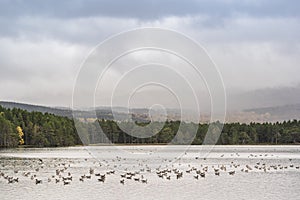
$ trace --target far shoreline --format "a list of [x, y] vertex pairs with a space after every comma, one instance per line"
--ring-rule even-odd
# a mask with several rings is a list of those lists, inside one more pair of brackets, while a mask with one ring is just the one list
[[240, 147], [247, 146], [300, 146], [300, 143], [286, 144], [270, 144], [266, 143], [258, 144], [215, 144], [209, 145], [189, 144], [173, 144], [163, 143], [143, 144], [118, 144], [108, 143], [110, 144], [105, 143], [101, 143], [101, 144], [80, 145], [64, 146], [39, 146], [29, 145], [25, 145], [14, 147], [0, 147], [0, 150], [11, 149], [38, 149], [47, 148], [51, 149], [58, 148], [63, 148], [82, 147], [88, 147], [115, 146], [169, 146], [215, 146], [242, 146]]

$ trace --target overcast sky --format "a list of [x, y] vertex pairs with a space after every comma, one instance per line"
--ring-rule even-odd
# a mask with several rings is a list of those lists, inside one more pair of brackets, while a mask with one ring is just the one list
[[[229, 97], [238, 94], [260, 91], [273, 90], [277, 92], [281, 89], [293, 88], [299, 92], [300, 56], [300, 1], [294, 0], [195, 0], [188, 1], [176, 0], [121, 0], [117, 1], [75, 0], [71, 1], [35, 0], [19, 1], [9, 0], [0, 0], [0, 99], [5, 100], [55, 106], [70, 106], [72, 102], [72, 89], [81, 63], [95, 45], [114, 34], [139, 27], [158, 27], [176, 30], [194, 39], [205, 48], [220, 70]], [[287, 102], [277, 102], [277, 104], [296, 103], [300, 100], [298, 95], [283, 99]]]

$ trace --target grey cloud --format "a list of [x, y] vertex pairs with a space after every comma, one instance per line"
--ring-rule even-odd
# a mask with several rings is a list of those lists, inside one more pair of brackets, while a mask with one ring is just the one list
[[[275, 105], [280, 105], [284, 103], [295, 103], [299, 100], [298, 90], [286, 88], [280, 89], [254, 90], [259, 88], [285, 86], [298, 83], [300, 42], [298, 35], [300, 31], [299, 14], [300, 1], [269, 0], [239, 1], [225, 0], [203, 1], [159, 0], [150, 1], [142, 0], [112, 1], [78, 0], [70, 1], [30, 0], [26, 1], [2, 0], [0, 4], [0, 64], [0, 90], [2, 99], [56, 105], [68, 105], [70, 101], [73, 81], [76, 77], [76, 71], [78, 66], [90, 49], [99, 42], [115, 33], [133, 28], [145, 26], [156, 26], [169, 28], [183, 32], [204, 44], [217, 63], [224, 75], [225, 84], [232, 88], [243, 86], [243, 90], [236, 94], [229, 93], [229, 104], [246, 108], [264, 106], [269, 100]], [[291, 91], [278, 96], [283, 90]], [[245, 89], [256, 91], [245, 93]], [[7, 46], [7, 41], [12, 41], [11, 45]]]
[[[298, 6], [300, 6], [300, 1], [289, 1], [279, 0], [269, 1], [265, 0], [255, 1], [250, 1], [246, 0], [240, 1], [216, 0], [212, 1], [206, 0], [192, 0], [187, 2], [178, 0], [167, 0], [163, 1], [157, 0], [150, 1], [144, 0], [104, 1], [89, 0], [57, 1], [45, 0], [13, 1], [5, 0], [0, 2], [0, 26], [5, 28], [0, 28], [0, 36], [12, 38], [17, 37], [35, 41], [45, 39], [53, 39], [70, 42], [94, 44], [113, 34], [126, 30], [146, 25], [155, 26], [155, 20], [160, 22], [169, 17], [186, 18], [190, 17], [194, 19], [188, 28], [198, 30], [200, 34], [211, 40], [217, 41], [263, 40], [265, 41], [274, 40], [278, 41], [283, 39], [292, 43], [299, 40], [298, 33], [300, 30]], [[184, 31], [187, 26], [183, 20], [180, 29]]]
[[19, 1], [15, 0], [3, 0], [0, 4], [0, 12], [2, 16], [12, 17], [21, 16], [38, 16], [64, 18], [72, 18], [96, 16], [111, 16], [125, 18], [129, 18], [152, 19], [167, 16], [177, 16], [199, 14], [206, 14], [223, 17], [232, 15], [234, 13], [244, 13], [248, 15], [265, 16], [298, 16], [299, 14], [298, 10], [300, 2], [296, 0], [284, 1], [286, 0], [280, 0], [266, 1], [268, 0], [252, 1], [244, 0], [238, 1], [216, 0], [192, 0], [188, 1], [174, 0], [150, 0], [123, 0], [76, 0], [58, 1], [46, 0], [42, 1], [38, 0]]

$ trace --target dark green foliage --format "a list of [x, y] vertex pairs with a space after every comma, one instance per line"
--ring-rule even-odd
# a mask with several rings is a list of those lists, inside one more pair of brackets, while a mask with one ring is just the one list
[[[14, 108], [12, 109], [6, 109], [0, 106], [0, 147], [14, 147], [18, 146], [19, 137], [15, 127], [20, 126], [24, 133], [24, 137], [25, 145], [39, 147], [50, 147], [69, 146], [81, 144], [95, 144], [111, 142], [121, 144], [164, 144], [168, 143], [175, 144], [194, 144], [198, 145], [203, 144], [230, 144], [234, 145], [247, 144], [300, 144], [300, 121], [285, 121], [281, 123], [252, 123], [248, 124], [232, 123], [224, 124], [220, 138], [217, 130], [223, 126], [218, 122], [214, 123], [209, 126], [209, 124], [199, 124], [176, 121], [158, 122], [152, 122], [150, 125], [149, 122], [116, 122], [112, 120], [99, 120], [93, 123], [86, 123], [77, 121], [76, 128], [73, 120], [66, 117], [57, 116], [48, 113], [32, 112]], [[126, 130], [132, 130], [133, 136], [124, 130], [124, 126]], [[134, 124], [144, 129], [134, 129]], [[140, 135], [145, 137], [136, 137], [133, 135]], [[80, 134], [80, 139], [77, 134], [76, 129]], [[217, 134], [212, 137], [208, 134]]]
[[[102, 120], [98, 122], [106, 136], [112, 143], [131, 144], [149, 144], [158, 143], [163, 144], [167, 143], [178, 144], [190, 144], [190, 138], [194, 138], [192, 144], [203, 144], [204, 140], [208, 144], [214, 144], [214, 143], [226, 145], [228, 144], [232, 145], [251, 144], [300, 144], [300, 121], [295, 120], [279, 123], [252, 123], [248, 124], [232, 123], [224, 124], [220, 137], [212, 137], [207, 137], [207, 134], [214, 134], [214, 128], [209, 132], [209, 124], [202, 124], [188, 123], [176, 121], [158, 122], [154, 122], [150, 132], [156, 132], [157, 134], [144, 138], [138, 138], [124, 132], [117, 124], [117, 122], [110, 120]], [[127, 128], [135, 124], [133, 123], [127, 122], [121, 122], [122, 126], [126, 123]], [[219, 122], [216, 122], [210, 127], [221, 127]], [[138, 125], [147, 128], [147, 123], [143, 123], [139, 122]], [[161, 130], [153, 131], [156, 127], [163, 127]], [[213, 141], [217, 138], [218, 138], [218, 141]], [[195, 133], [197, 135], [191, 135]]]
[[18, 131], [14, 131], [14, 127], [12, 123], [8, 120], [5, 117], [3, 112], [0, 112], [0, 147], [3, 146], [9, 146], [14, 147], [18, 145], [19, 139], [17, 132]]
[[25, 145], [40, 147], [46, 147], [69, 146], [79, 144], [81, 143], [79, 138], [76, 133], [73, 120], [66, 117], [61, 117], [50, 114], [47, 113], [43, 114], [39, 112], [30, 112], [23, 110], [15, 108], [11, 109], [6, 109], [0, 106], [0, 147], [14, 147], [18, 145], [19, 138], [16, 129], [17, 125], [21, 127], [24, 133], [24, 137]]

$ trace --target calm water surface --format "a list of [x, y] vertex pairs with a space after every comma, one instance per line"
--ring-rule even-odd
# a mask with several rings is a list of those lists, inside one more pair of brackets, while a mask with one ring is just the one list
[[[300, 199], [300, 146], [217, 146], [213, 147], [193, 146], [141, 146], [99, 146], [91, 147], [54, 148], [32, 149], [9, 149], [0, 151], [0, 200], [13, 199], [31, 200], [38, 199], [164, 199], [255, 199]], [[105, 175], [105, 180], [99, 181], [99, 175]], [[206, 174], [202, 178], [199, 173]], [[36, 185], [36, 180], [42, 182]], [[214, 174], [216, 170], [220, 175]], [[229, 172], [234, 174], [230, 176]]]

